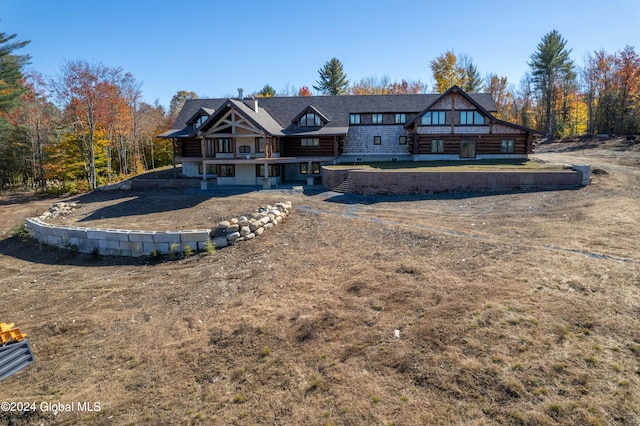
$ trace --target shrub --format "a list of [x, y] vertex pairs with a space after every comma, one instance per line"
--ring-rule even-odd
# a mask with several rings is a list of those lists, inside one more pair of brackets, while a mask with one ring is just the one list
[[25, 242], [29, 241], [33, 239], [33, 234], [30, 229], [25, 225], [27, 224], [21, 223], [23, 224], [18, 224], [13, 227], [11, 232], [12, 236], [18, 238], [22, 241]]
[[90, 255], [92, 259], [96, 260], [100, 258], [100, 248], [97, 246], [96, 246], [92, 248], [90, 252]]

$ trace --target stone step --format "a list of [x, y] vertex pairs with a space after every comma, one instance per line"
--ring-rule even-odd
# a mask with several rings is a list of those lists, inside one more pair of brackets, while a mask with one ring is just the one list
[[337, 185], [333, 188], [333, 191], [336, 192], [342, 193], [346, 193], [348, 192], [349, 182], [349, 177], [346, 177]]

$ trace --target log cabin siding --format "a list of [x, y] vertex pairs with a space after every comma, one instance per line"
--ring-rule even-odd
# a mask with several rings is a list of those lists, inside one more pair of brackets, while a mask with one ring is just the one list
[[[525, 136], [521, 134], [483, 135], [479, 138], [472, 135], [467, 136], [463, 135], [426, 135], [422, 134], [417, 136], [417, 149], [411, 144], [410, 148], [414, 154], [453, 154], [455, 155], [460, 153], [460, 140], [474, 140], [476, 143], [476, 154], [506, 154], [501, 152], [501, 141], [507, 139], [514, 139], [514, 150], [513, 154], [527, 154], [527, 141]], [[444, 152], [438, 153], [431, 152], [431, 140], [444, 140]]]
[[201, 148], [201, 144], [199, 140], [186, 140], [182, 142], [182, 149], [181, 151], [182, 157], [202, 157]]
[[286, 157], [309, 156], [334, 156], [334, 136], [329, 137], [319, 137], [319, 146], [301, 146], [301, 138], [289, 138], [283, 139], [282, 155]]

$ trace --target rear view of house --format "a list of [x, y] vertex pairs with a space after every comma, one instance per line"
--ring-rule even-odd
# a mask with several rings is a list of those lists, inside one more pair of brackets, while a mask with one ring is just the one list
[[262, 185], [266, 182], [273, 183], [304, 181], [320, 175], [321, 165], [377, 161], [411, 161], [526, 158], [533, 150], [534, 130], [500, 120], [493, 115], [497, 111], [491, 95], [486, 93], [468, 94], [455, 85], [443, 94], [285, 97], [250, 99], [203, 99], [187, 100], [172, 129], [159, 136], [173, 140], [175, 163], [181, 163], [184, 177], [202, 177], [205, 186], [209, 178], [215, 178], [216, 185]]

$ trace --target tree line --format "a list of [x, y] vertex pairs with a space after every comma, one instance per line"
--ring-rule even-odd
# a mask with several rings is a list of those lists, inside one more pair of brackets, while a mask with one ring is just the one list
[[[149, 104], [142, 100], [141, 85], [130, 72], [83, 60], [65, 61], [57, 78], [47, 78], [34, 71], [25, 71], [30, 58], [17, 52], [30, 42], [17, 40], [17, 35], [0, 34], [0, 186], [31, 185], [50, 191], [88, 190], [172, 162], [172, 142], [155, 137], [170, 126], [186, 100], [199, 97], [195, 92], [179, 91], [173, 96], [168, 112], [159, 103]], [[543, 36], [528, 63], [530, 71], [516, 84], [497, 74], [488, 74], [483, 77], [469, 55], [447, 51], [431, 61], [432, 92], [441, 93], [455, 84], [467, 92], [491, 92], [495, 100], [499, 118], [538, 130], [550, 139], [582, 135], [640, 134], [640, 57], [630, 45], [617, 52], [595, 51], [585, 57], [581, 68], [572, 61], [566, 40], [555, 30]], [[321, 95], [383, 95], [428, 93], [428, 85], [418, 80], [391, 81], [388, 77], [369, 77], [353, 82], [348, 81], [343, 64], [333, 57], [320, 68], [314, 90]], [[295, 89], [289, 86], [279, 93], [268, 84], [252, 95], [259, 97], [280, 96], [312, 96], [312, 90], [307, 86]]]
[[172, 119], [161, 105], [144, 103], [141, 99], [140, 83], [130, 73], [98, 63], [81, 60], [65, 61], [57, 78], [48, 78], [34, 71], [23, 71], [31, 58], [27, 55], [19, 55], [14, 52], [27, 45], [29, 41], [16, 41], [16, 35], [0, 34], [0, 159], [0, 184], [2, 188], [14, 185], [32, 186], [41, 190], [61, 193], [94, 189], [99, 185], [116, 181], [139, 172], [172, 163], [172, 146], [170, 141], [159, 139], [155, 136], [169, 128]]

